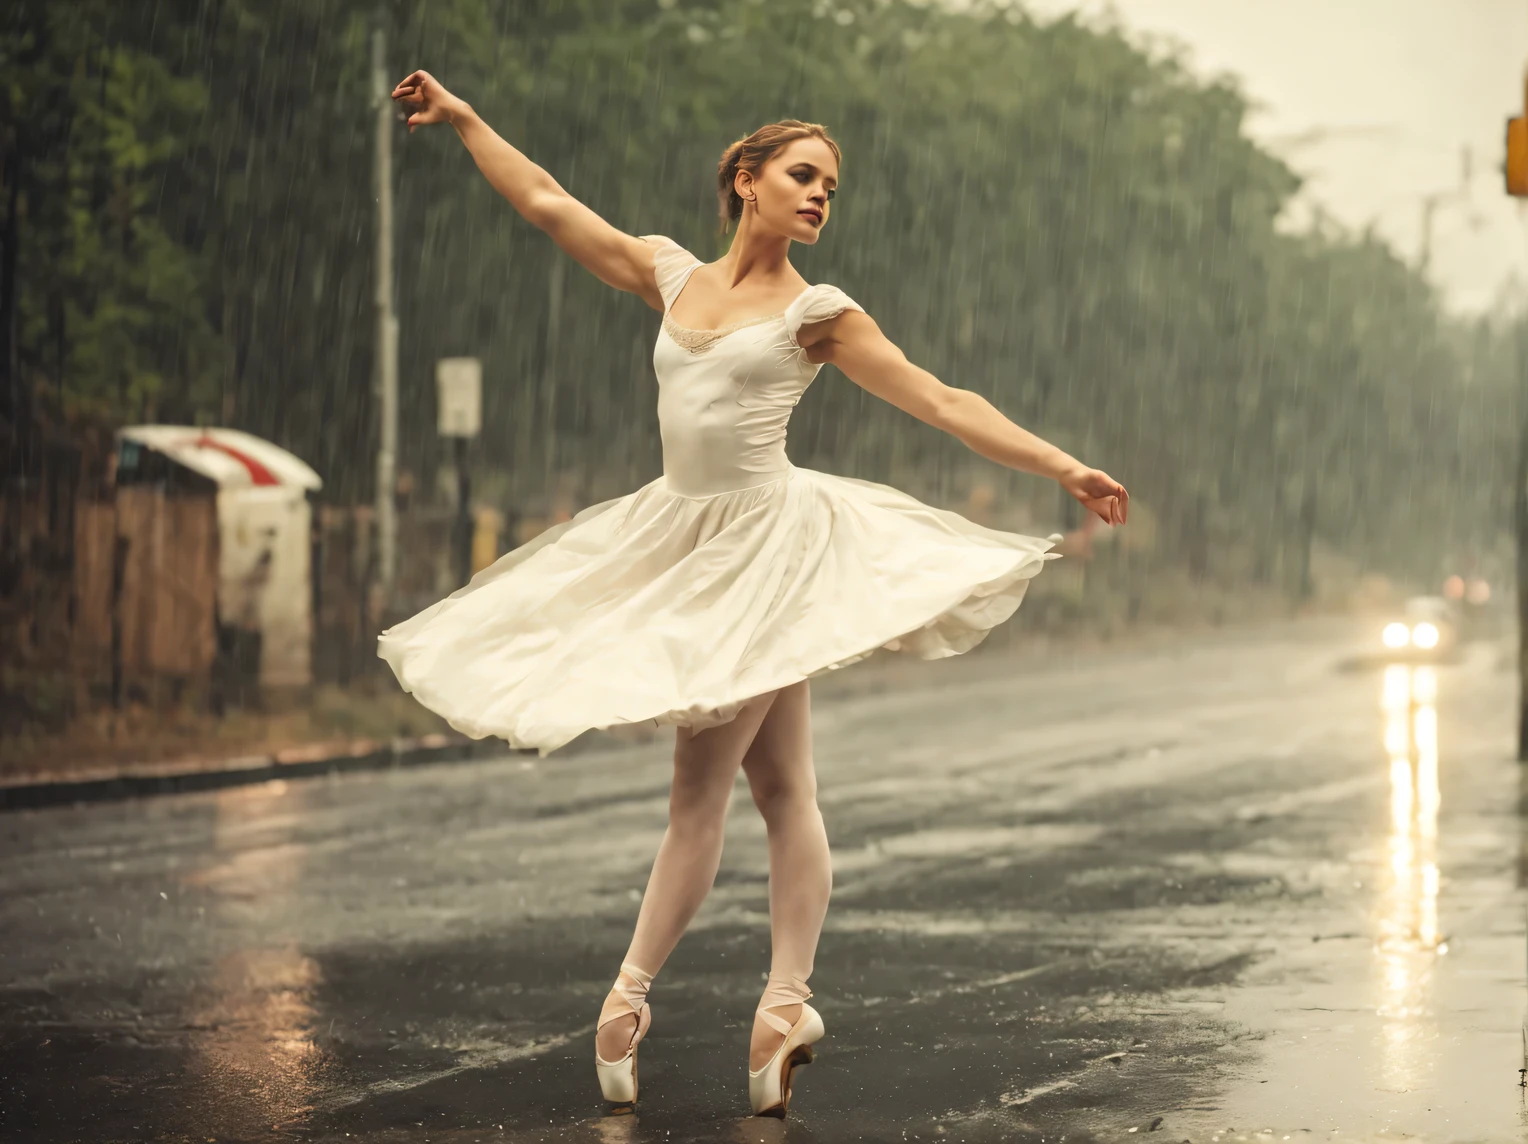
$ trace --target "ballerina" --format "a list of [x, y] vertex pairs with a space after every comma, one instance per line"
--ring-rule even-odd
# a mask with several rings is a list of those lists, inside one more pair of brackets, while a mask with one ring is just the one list
[[722, 224], [737, 224], [728, 254], [707, 265], [667, 237], [626, 235], [581, 203], [425, 71], [414, 71], [391, 94], [410, 111], [408, 128], [450, 122], [492, 186], [572, 257], [609, 286], [638, 295], [663, 317], [654, 351], [664, 474], [631, 494], [593, 505], [504, 556], [446, 599], [381, 634], [378, 648], [406, 690], [465, 734], [549, 753], [586, 730], [641, 722], [677, 727], [669, 816], [626, 955], [596, 1026], [596, 1072], [605, 1100], [621, 1106], [637, 1099], [637, 1049], [652, 1023], [646, 992], [715, 882], [733, 780], [742, 768], [768, 833], [772, 962], [751, 1035], [748, 1088], [754, 1114], [783, 1117], [790, 1104], [793, 1069], [809, 1060], [825, 1028], [807, 987], [831, 891], [830, 854], [816, 795], [808, 680], [885, 650], [931, 659], [967, 652], [1014, 612], [1052, 545], [1045, 540], [986, 528], [883, 485], [791, 465], [784, 448], [789, 413], [824, 362], [836, 365], [851, 381], [1001, 465], [1052, 478], [1106, 524], [1126, 522], [1129, 496], [1121, 484], [1019, 427], [976, 393], [947, 386], [907, 360], [856, 303], [833, 285], [808, 285], [789, 262], [790, 243], [819, 241], [838, 185], [841, 151], [822, 126], [790, 119], [763, 127], [725, 149], [717, 172]]

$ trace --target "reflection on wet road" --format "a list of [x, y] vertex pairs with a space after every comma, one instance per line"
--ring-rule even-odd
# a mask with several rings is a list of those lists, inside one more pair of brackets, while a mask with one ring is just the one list
[[716, 890], [655, 986], [639, 1114], [603, 1118], [589, 1065], [594, 1017], [626, 939], [664, 818], [667, 748], [660, 742], [112, 805], [0, 818], [0, 926], [6, 934], [0, 1006], [0, 1133], [6, 1140], [574, 1140], [594, 1142], [1111, 1139], [1156, 1132], [1165, 1140], [1521, 1140], [1525, 928], [1520, 883], [1528, 874], [1528, 835], [1517, 812], [1528, 783], [1510, 758], [1515, 679], [1484, 646], [1454, 666], [1340, 672], [1347, 633], [1327, 623], [1047, 658], [986, 655], [839, 680], [816, 691], [817, 757], [835, 860], [835, 896], [813, 986], [829, 1032], [784, 1124], [745, 1118], [747, 1024], [769, 955], [763, 830], [740, 793]]
[[1383, 704], [1390, 783], [1390, 877], [1380, 904], [1375, 950], [1379, 965], [1380, 995], [1377, 1010], [1384, 1023], [1383, 1080], [1387, 1086], [1407, 1090], [1422, 1082], [1436, 1031], [1432, 1023], [1430, 989], [1434, 960], [1448, 948], [1439, 938], [1438, 919], [1439, 886], [1438, 833], [1440, 794], [1436, 671], [1432, 668], [1389, 665], [1384, 671]]
[[[180, 883], [201, 890], [214, 927], [225, 932], [245, 934], [243, 942], [214, 957], [204, 987], [190, 997], [187, 1026], [204, 1034], [188, 1042], [193, 1051], [188, 1064], [189, 1092], [202, 1092], [208, 1107], [242, 1108], [234, 1123], [292, 1124], [311, 1111], [319, 1089], [324, 1058], [313, 1039], [314, 995], [321, 979], [318, 964], [302, 951], [299, 934], [270, 929], [266, 923], [272, 907], [300, 891], [306, 846], [290, 838], [310, 786], [279, 781], [255, 787], [231, 789], [212, 796], [211, 844], [207, 862], [187, 872]], [[258, 848], [246, 844], [252, 833], [261, 839]]]

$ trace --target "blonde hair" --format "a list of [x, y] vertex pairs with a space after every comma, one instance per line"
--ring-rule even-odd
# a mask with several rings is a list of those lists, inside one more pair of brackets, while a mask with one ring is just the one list
[[842, 161], [841, 150], [823, 125], [787, 119], [763, 126], [728, 146], [723, 152], [718, 165], [718, 189], [719, 213], [723, 231], [732, 222], [742, 217], [744, 201], [735, 190], [735, 178], [740, 169], [756, 175], [765, 163], [791, 142], [805, 138], [819, 138], [829, 147], [837, 161]]

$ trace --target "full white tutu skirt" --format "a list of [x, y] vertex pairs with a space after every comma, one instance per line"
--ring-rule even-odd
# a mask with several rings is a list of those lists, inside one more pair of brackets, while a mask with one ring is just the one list
[[986, 528], [884, 485], [793, 467], [787, 477], [757, 487], [695, 499], [671, 493], [662, 477], [626, 496], [591, 506], [500, 559], [456, 593], [381, 634], [378, 649], [406, 690], [470, 738], [500, 737], [516, 748], [550, 752], [587, 730], [641, 722], [702, 728], [725, 723], [752, 697], [856, 662], [882, 649], [932, 660], [967, 652], [1014, 612], [1052, 545], [1045, 540]]

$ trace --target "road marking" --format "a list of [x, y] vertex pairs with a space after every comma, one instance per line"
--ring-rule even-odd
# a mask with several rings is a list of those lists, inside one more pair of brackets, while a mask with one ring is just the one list
[[1376, 770], [1356, 777], [1333, 781], [1307, 790], [1291, 792], [1263, 802], [1243, 805], [1235, 811], [1236, 820], [1249, 823], [1288, 814], [1294, 811], [1341, 801], [1367, 792], [1384, 784], [1388, 776]]
[[1010, 1107], [1017, 1107], [1026, 1105], [1044, 1095], [1076, 1086], [1076, 1082], [1069, 1080], [1059, 1080], [1027, 1090], [1022, 1094], [1004, 1093], [998, 1098], [1002, 1103]]
[[465, 1072], [532, 1058], [561, 1047], [576, 1039], [593, 1033], [595, 1025], [590, 1023], [574, 1031], [531, 1042], [502, 1045], [468, 1051], [459, 1057], [453, 1065], [403, 1078], [385, 1078], [317, 1103], [311, 1109], [316, 1112], [331, 1112], [357, 1104], [376, 1096], [408, 1091]]

